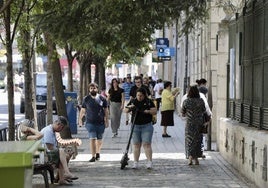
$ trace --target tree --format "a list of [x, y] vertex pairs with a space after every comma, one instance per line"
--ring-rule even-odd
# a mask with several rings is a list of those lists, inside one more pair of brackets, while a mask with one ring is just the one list
[[[139, 58], [151, 50], [149, 45], [154, 42], [152, 36], [156, 29], [161, 29], [165, 25], [172, 25], [175, 19], [182, 19], [183, 23], [181, 33], [187, 33], [194, 28], [196, 21], [204, 21], [207, 15], [206, 1], [202, 0], [171, 0], [167, 1], [151, 0], [138, 0], [134, 1], [118, 0], [111, 0], [107, 1], [101, 0], [67, 0], [63, 1], [47, 0], [42, 0], [43, 7], [47, 7], [40, 13], [35, 15], [36, 22], [45, 33], [49, 33], [53, 41], [57, 44], [67, 44], [73, 48], [78, 54], [78, 60], [80, 64], [81, 70], [80, 74], [82, 78], [80, 86], [80, 101], [82, 90], [86, 92], [82, 94], [87, 94], [86, 78], [90, 79], [90, 75], [87, 75], [89, 68], [86, 68], [92, 63], [96, 64], [98, 68], [105, 68], [107, 56], [111, 56], [112, 62], [117, 62], [123, 59], [129, 63], [137, 62]], [[100, 84], [105, 79], [99, 77]], [[185, 15], [185, 10], [190, 13]]]
[[19, 33], [16, 39], [17, 39], [18, 44], [18, 48], [22, 55], [22, 59], [24, 76], [24, 91], [27, 91], [24, 93], [25, 99], [25, 111], [25, 118], [27, 119], [31, 119], [36, 121], [35, 124], [37, 126], [36, 108], [35, 97], [35, 92], [33, 78], [33, 71], [35, 70], [32, 63], [34, 51], [34, 46], [35, 36], [30, 35], [32, 30], [33, 30], [30, 23], [30, 15], [31, 11], [34, 6], [34, 2], [30, 1], [24, 2], [26, 1], [22, 1], [22, 15], [19, 23], [18, 24], [18, 29]]
[[183, 28], [181, 30], [184, 34], [194, 27], [195, 21], [204, 19], [207, 14], [206, 5], [206, 1], [201, 0], [197, 1], [196, 0], [180, 1], [176, 0], [162, 1], [153, 0], [143, 1], [135, 1], [115, 0], [107, 1], [91, 0], [93, 1], [81, 0], [76, 1], [71, 0], [60, 2], [54, 2], [53, 7], [39, 16], [43, 18], [43, 29], [49, 30], [55, 40], [66, 41], [73, 46], [74, 50], [78, 51], [84, 49], [84, 50], [91, 49], [93, 56], [106, 58], [109, 54], [115, 61], [125, 59], [129, 62], [134, 62], [135, 58], [139, 49], [147, 49], [145, 52], [149, 50], [149, 46], [153, 41], [151, 36], [155, 29], [161, 29], [166, 24], [173, 24], [173, 21], [184, 16], [183, 12], [190, 9], [190, 12], [184, 20]]
[[[1, 10], [3, 10], [3, 19], [5, 31], [5, 34], [4, 41], [2, 36], [1, 35], [2, 42], [5, 46], [6, 50], [7, 62], [6, 73], [7, 71], [7, 80], [8, 102], [8, 112], [9, 132], [9, 140], [15, 140], [15, 121], [14, 100], [14, 90], [13, 73], [12, 46], [12, 45], [14, 41], [16, 31], [21, 14], [24, 3], [20, 1], [16, 2], [18, 4], [12, 3], [11, 2], [13, 1], [8, 1]], [[10, 26], [12, 25], [13, 27]]]

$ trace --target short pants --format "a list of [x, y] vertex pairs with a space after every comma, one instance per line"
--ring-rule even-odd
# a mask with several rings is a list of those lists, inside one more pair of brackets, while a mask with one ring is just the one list
[[92, 139], [98, 139], [98, 140], [103, 138], [103, 134], [105, 129], [105, 125], [103, 124], [98, 124], [86, 123], [86, 125], [85, 126], [88, 132], [89, 138]]
[[149, 124], [139, 125], [133, 125], [135, 126], [134, 129], [132, 137], [132, 142], [133, 144], [137, 144], [144, 143], [151, 144], [152, 140], [152, 139], [154, 128], [152, 124], [153, 123], [147, 123]]

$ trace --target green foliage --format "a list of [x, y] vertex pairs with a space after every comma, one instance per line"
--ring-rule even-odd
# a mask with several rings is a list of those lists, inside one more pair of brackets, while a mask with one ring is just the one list
[[[66, 0], [62, 1], [50, 0], [44, 0], [37, 4], [44, 10], [35, 14], [34, 21], [42, 30], [51, 34], [54, 40], [63, 43], [68, 43], [72, 45], [76, 51], [86, 50], [90, 49], [95, 56], [106, 57], [110, 54], [115, 62], [124, 58], [130, 62], [134, 62], [136, 58], [143, 55], [150, 50], [149, 45], [154, 41], [151, 37], [155, 30], [163, 28], [164, 25], [172, 25], [176, 19], [180, 19], [184, 22], [180, 31], [185, 34], [194, 28], [196, 21], [202, 21], [207, 17], [206, 1], [200, 0], [131, 0]], [[187, 15], [184, 13], [187, 11]]]

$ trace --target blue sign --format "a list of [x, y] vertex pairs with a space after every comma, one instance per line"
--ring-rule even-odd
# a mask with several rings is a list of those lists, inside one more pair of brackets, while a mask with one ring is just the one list
[[156, 48], [167, 47], [169, 47], [169, 42], [168, 38], [157, 38], [156, 41]]
[[175, 48], [174, 47], [168, 48], [170, 47], [162, 47], [164, 48], [160, 48], [156, 49], [158, 50], [158, 57], [171, 56], [175, 56]]

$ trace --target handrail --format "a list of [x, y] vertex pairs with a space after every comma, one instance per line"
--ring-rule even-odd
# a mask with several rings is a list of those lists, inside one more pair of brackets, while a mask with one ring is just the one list
[[8, 127], [7, 126], [3, 127], [5, 126], [0, 126], [0, 141], [7, 141], [7, 137]]

